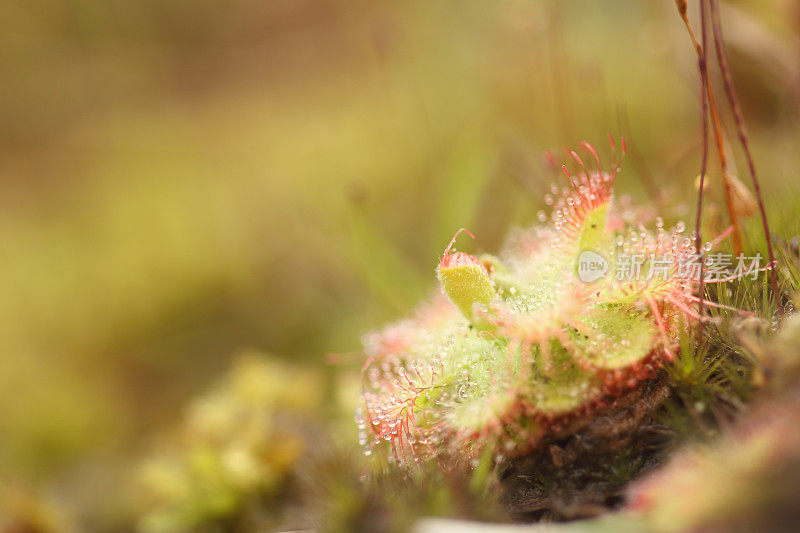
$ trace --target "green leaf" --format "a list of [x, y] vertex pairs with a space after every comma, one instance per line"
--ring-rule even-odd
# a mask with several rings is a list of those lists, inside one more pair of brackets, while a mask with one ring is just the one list
[[485, 267], [476, 260], [474, 263], [460, 264], [453, 266], [440, 266], [437, 270], [439, 279], [443, 288], [451, 300], [468, 319], [473, 320], [473, 307], [477, 304], [487, 305], [497, 296], [494, 285], [488, 274]]
[[617, 369], [629, 366], [644, 358], [652, 351], [657, 333], [657, 329], [651, 316], [637, 311], [627, 306], [597, 306], [587, 313], [576, 317], [571, 322], [570, 338], [572, 342], [573, 355], [576, 359], [587, 362], [596, 368], [607, 369]]

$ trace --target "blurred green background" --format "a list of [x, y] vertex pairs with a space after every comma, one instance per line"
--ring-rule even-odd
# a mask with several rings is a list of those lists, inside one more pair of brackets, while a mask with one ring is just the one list
[[[173, 424], [186, 400], [207, 387], [239, 351], [249, 349], [322, 366], [324, 354], [358, 351], [360, 333], [404, 312], [433, 285], [436, 258], [456, 230], [465, 225], [479, 237], [468, 249], [495, 250], [510, 226], [533, 222], [554, 177], [541, 154], [587, 139], [608, 156], [607, 133], [626, 136], [631, 150], [616, 190], [640, 198], [691, 207], [699, 161], [699, 111], [696, 60], [673, 2], [497, 0], [382, 1], [346, 0], [35, 0], [0, 4], [0, 477], [37, 484], [85, 476], [140, 447], [148, 438]], [[793, 0], [724, 2], [725, 30], [760, 172], [775, 219], [795, 219], [774, 198], [796, 193], [800, 138], [800, 6]], [[746, 182], [745, 165], [736, 151], [739, 174]]]

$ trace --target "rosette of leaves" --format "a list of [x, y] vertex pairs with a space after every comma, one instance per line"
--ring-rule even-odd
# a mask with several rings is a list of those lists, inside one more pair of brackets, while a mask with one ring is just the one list
[[[697, 309], [699, 274], [681, 267], [692, 260], [695, 251], [692, 239], [683, 235], [683, 223], [667, 230], [658, 219], [653, 230], [628, 225], [613, 201], [612, 186], [620, 167], [621, 156], [604, 169], [592, 147], [585, 143], [581, 147], [592, 156], [593, 165], [585, 166], [576, 152], [571, 152], [581, 170], [573, 177], [564, 165], [567, 185], [545, 199], [554, 208], [548, 223], [512, 232], [499, 256], [476, 256], [453, 250], [458, 232], [442, 255], [436, 270], [441, 290], [407, 319], [365, 336], [362, 405], [356, 417], [366, 455], [379, 450], [391, 461], [406, 465], [435, 456], [444, 464], [466, 459], [511, 457], [529, 452], [547, 438], [558, 438], [584, 428], [598, 412], [614, 404], [621, 396], [643, 389], [673, 357], [682, 323], [689, 329], [702, 319]], [[660, 274], [652, 277], [649, 273], [658, 265]]]

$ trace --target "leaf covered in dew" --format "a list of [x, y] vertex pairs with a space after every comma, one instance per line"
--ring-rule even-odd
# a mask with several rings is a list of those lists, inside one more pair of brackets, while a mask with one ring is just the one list
[[[512, 232], [499, 256], [476, 256], [453, 250], [457, 233], [445, 250], [436, 269], [441, 291], [411, 317], [365, 337], [365, 351], [369, 357], [363, 368], [363, 404], [357, 416], [366, 453], [385, 449], [390, 460], [404, 465], [436, 456], [444, 463], [483, 455], [518, 455], [535, 448], [542, 439], [584, 421], [615, 398], [646, 385], [673, 357], [679, 320], [691, 325], [701, 319], [696, 310], [698, 277], [679, 271], [680, 262], [692, 256], [695, 244], [682, 234], [684, 225], [667, 230], [659, 223], [654, 231], [626, 226], [612, 199], [612, 185], [619, 168], [619, 159], [603, 170], [593, 148], [583, 145], [598, 164], [590, 171], [573, 152], [584, 173], [577, 179], [568, 174], [568, 184], [555, 202], [551, 222]], [[659, 277], [615, 275], [631, 257], [641, 258], [639, 266], [655, 266], [655, 257], [668, 254], [675, 260]]]
[[645, 358], [650, 352], [654, 343], [657, 342], [657, 327], [646, 313], [640, 313], [628, 306], [603, 306], [589, 311], [570, 322], [575, 329], [571, 332], [571, 351], [575, 359], [596, 368], [609, 370], [629, 367]]
[[485, 265], [476, 257], [461, 252], [449, 253], [454, 243], [457, 233], [443, 255], [437, 270], [437, 274], [443, 289], [451, 300], [465, 316], [471, 317], [475, 305], [488, 305], [496, 296], [494, 284]]

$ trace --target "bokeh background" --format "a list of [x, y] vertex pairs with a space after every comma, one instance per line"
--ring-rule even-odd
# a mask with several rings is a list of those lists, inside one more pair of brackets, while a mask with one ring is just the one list
[[[542, 153], [588, 140], [608, 156], [607, 134], [627, 137], [630, 150], [617, 189], [637, 199], [691, 213], [700, 154], [699, 95], [696, 58], [672, 1], [443, 0], [439, 1], [293, 0], [39, 0], [0, 3], [0, 480], [89, 500], [124, 481], [119, 465], [176, 424], [187, 401], [215, 381], [242, 350], [316, 367], [357, 362], [360, 334], [403, 313], [433, 286], [435, 260], [458, 227], [469, 227], [479, 240], [461, 245], [468, 250], [495, 250], [509, 227], [535, 221], [554, 176]], [[792, 221], [795, 211], [783, 208], [779, 199], [796, 194], [800, 139], [800, 5], [794, 0], [739, 0], [722, 3], [726, 37], [772, 219]], [[736, 151], [740, 177], [746, 180], [745, 165]]]

